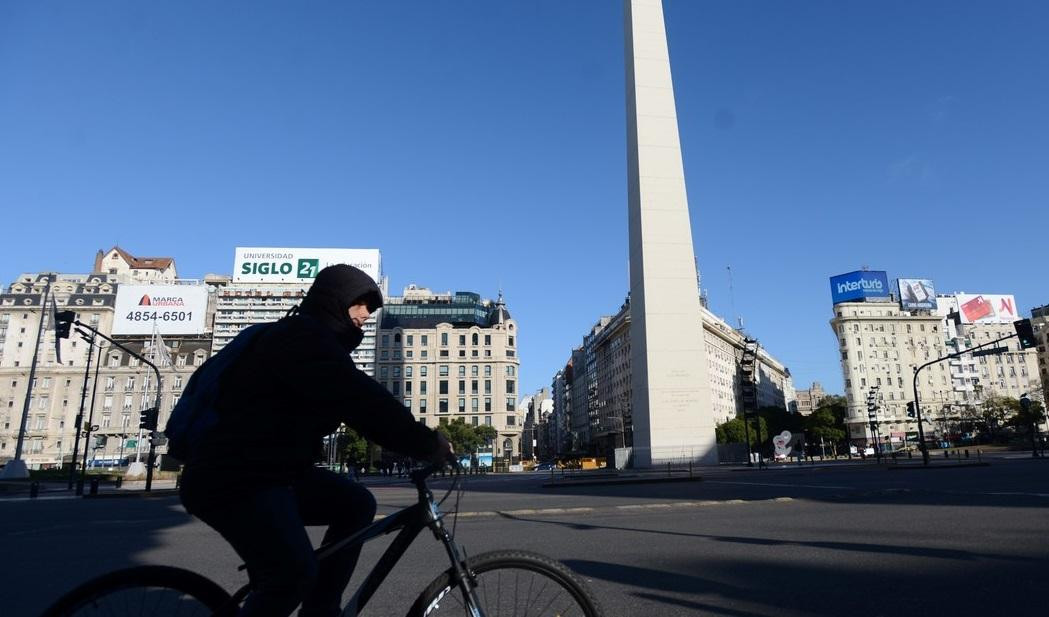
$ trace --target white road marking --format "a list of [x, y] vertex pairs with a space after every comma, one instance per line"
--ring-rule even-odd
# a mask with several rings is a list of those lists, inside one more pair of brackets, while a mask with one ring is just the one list
[[790, 488], [788, 487], [799, 488], [829, 489], [836, 490], [856, 490], [856, 487], [846, 486], [820, 485], [793, 484], [781, 483], [766, 483], [756, 482], [734, 481], [705, 480], [704, 484], [729, 484], [742, 485], [765, 486], [783, 488]]

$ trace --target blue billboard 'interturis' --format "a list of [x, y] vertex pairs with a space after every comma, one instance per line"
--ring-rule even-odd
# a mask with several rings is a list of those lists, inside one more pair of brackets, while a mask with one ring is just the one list
[[890, 290], [886, 271], [856, 271], [832, 277], [830, 281], [833, 304], [850, 301], [861, 300], [871, 298], [889, 298]]

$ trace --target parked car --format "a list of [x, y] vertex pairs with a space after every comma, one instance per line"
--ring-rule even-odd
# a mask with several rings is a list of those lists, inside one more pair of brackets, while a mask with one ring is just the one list
[[534, 471], [551, 471], [555, 467], [553, 463], [545, 462], [547, 463], [541, 463], [535, 467]]

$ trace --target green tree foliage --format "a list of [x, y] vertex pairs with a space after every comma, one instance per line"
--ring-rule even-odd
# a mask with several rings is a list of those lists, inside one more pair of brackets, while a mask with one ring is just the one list
[[368, 442], [351, 428], [346, 427], [343, 432], [338, 435], [338, 449], [341, 454], [343, 462], [355, 465], [366, 465], [369, 461], [369, 447]]
[[[715, 426], [717, 443], [747, 443], [746, 435], [747, 431], [742, 418], [735, 418]], [[749, 433], [751, 446], [756, 448], [758, 445], [755, 420], [750, 421]], [[768, 429], [768, 424], [765, 418], [759, 417], [758, 422], [761, 428], [762, 437], [766, 442], [771, 438]]]
[[819, 441], [821, 437], [826, 442], [835, 443], [846, 439], [846, 432], [844, 420], [847, 412], [847, 401], [843, 396], [830, 395], [823, 398], [817, 408], [808, 417], [803, 417], [802, 424], [809, 442], [814, 443]]
[[455, 451], [460, 454], [469, 454], [474, 452], [498, 435], [493, 427], [486, 425], [475, 426], [467, 425], [463, 418], [453, 420], [447, 424], [441, 424], [436, 429], [446, 436], [451, 443]]

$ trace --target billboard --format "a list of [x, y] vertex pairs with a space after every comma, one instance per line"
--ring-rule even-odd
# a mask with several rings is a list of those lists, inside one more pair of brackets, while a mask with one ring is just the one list
[[117, 287], [112, 333], [116, 335], [151, 335], [155, 329], [162, 335], [177, 335], [200, 334], [204, 333], [209, 291], [205, 285], [128, 285], [122, 284]]
[[235, 259], [232, 282], [280, 283], [302, 283], [307, 286], [311, 284], [319, 270], [327, 266], [337, 264], [346, 264], [354, 266], [364, 271], [378, 283], [380, 275], [380, 254], [379, 249], [279, 248], [236, 247], [235, 252]]
[[901, 309], [906, 310], [937, 310], [937, 301], [934, 286], [931, 280], [925, 279], [901, 279], [897, 280]]
[[1012, 323], [1020, 318], [1017, 309], [1014, 295], [986, 294], [957, 294], [957, 299], [962, 322], [966, 324], [987, 323]]
[[857, 271], [831, 277], [830, 282], [833, 304], [850, 301], [861, 300], [872, 298], [889, 298], [889, 285], [886, 272], [882, 271]]

